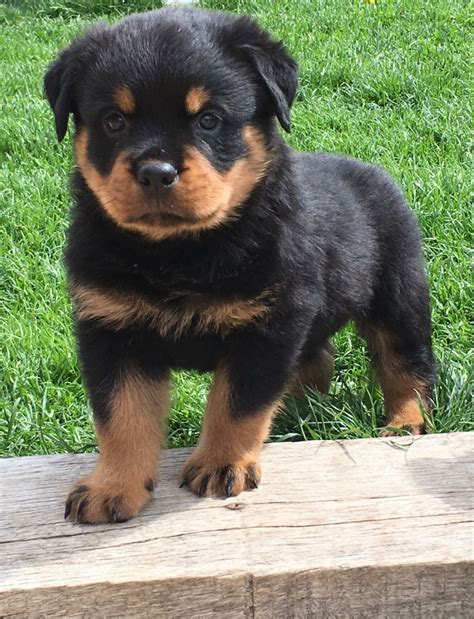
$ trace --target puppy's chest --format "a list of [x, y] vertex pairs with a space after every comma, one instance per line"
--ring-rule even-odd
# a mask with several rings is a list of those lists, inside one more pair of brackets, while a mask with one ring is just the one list
[[218, 334], [223, 336], [253, 323], [263, 323], [268, 319], [275, 299], [274, 291], [267, 288], [252, 298], [241, 298], [237, 296], [220, 297], [215, 295], [198, 293], [187, 291], [176, 291], [153, 299], [136, 292], [122, 291], [114, 289], [104, 289], [83, 284], [73, 284], [70, 289], [75, 311], [75, 318], [80, 321], [93, 320], [116, 330], [121, 330], [133, 327], [147, 327], [162, 337], [168, 339], [177, 339], [183, 335], [191, 333], [195, 335]]

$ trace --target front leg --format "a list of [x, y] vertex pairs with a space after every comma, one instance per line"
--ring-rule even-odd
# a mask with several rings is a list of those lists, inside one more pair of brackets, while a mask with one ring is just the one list
[[83, 325], [78, 328], [79, 343], [84, 375], [92, 404], [96, 431], [100, 451], [96, 468], [73, 486], [66, 500], [65, 517], [81, 523], [123, 522], [136, 515], [148, 501], [154, 486], [157, 466], [162, 442], [162, 427], [168, 404], [169, 380], [167, 371], [156, 367], [148, 343], [117, 333], [103, 331]]
[[199, 496], [235, 496], [242, 491], [256, 488], [260, 480], [259, 455], [263, 442], [267, 439], [273, 417], [277, 410], [280, 399], [291, 377], [296, 357], [296, 351], [280, 350], [278, 355], [273, 349], [259, 351], [259, 347], [254, 345], [247, 348], [249, 354], [244, 357], [237, 355], [224, 364], [215, 372], [213, 385], [209, 396], [199, 443], [184, 467], [181, 483]]
[[184, 467], [182, 485], [187, 485], [197, 496], [235, 496], [243, 490], [257, 488], [260, 478], [259, 452], [263, 443], [267, 438], [272, 419], [278, 404], [273, 402], [242, 418], [236, 417], [232, 410], [233, 387], [226, 370], [220, 369], [215, 372], [214, 382], [208, 400], [202, 431], [198, 445]]

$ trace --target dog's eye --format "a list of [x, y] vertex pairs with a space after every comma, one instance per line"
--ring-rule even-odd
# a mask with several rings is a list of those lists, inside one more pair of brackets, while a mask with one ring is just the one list
[[125, 127], [126, 123], [125, 119], [123, 115], [117, 112], [114, 112], [107, 115], [104, 119], [104, 124], [107, 130], [111, 132], [117, 132], [122, 131]]
[[210, 113], [204, 113], [199, 119], [198, 123], [200, 128], [208, 131], [212, 130], [216, 128], [220, 121], [219, 117], [214, 114]]

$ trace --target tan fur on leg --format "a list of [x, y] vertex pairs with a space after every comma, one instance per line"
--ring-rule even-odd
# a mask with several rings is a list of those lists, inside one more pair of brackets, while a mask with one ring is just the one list
[[209, 397], [199, 444], [185, 466], [183, 472], [183, 484], [200, 496], [235, 496], [243, 490], [257, 488], [260, 477], [259, 452], [268, 435], [273, 416], [277, 408], [276, 403], [258, 412], [240, 419], [232, 419], [230, 412], [231, 386], [224, 369], [216, 371], [213, 385]]
[[[387, 426], [407, 429], [413, 434], [419, 434], [424, 433], [424, 420], [421, 407], [427, 412], [430, 407], [427, 385], [421, 378], [408, 372], [402, 361], [394, 350], [391, 335], [384, 330], [372, 328], [363, 331], [373, 357], [378, 379], [382, 388], [387, 416]], [[392, 435], [394, 431], [385, 431], [384, 435]]]
[[100, 450], [97, 466], [91, 474], [77, 482], [71, 490], [66, 505], [66, 517], [85, 523], [120, 522], [135, 516], [148, 501], [155, 481], [156, 470], [162, 441], [162, 426], [168, 403], [168, 379], [157, 381], [142, 377], [134, 372], [121, 379], [111, 396], [109, 417], [105, 424], [97, 424], [96, 429]]

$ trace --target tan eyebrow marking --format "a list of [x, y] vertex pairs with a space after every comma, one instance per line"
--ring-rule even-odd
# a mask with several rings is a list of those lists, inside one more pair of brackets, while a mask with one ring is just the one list
[[195, 114], [202, 110], [204, 106], [209, 100], [209, 93], [201, 86], [197, 87], [193, 87], [187, 92], [185, 103], [187, 112], [191, 114]]
[[115, 89], [114, 96], [114, 101], [124, 113], [129, 114], [134, 113], [136, 104], [135, 99], [133, 93], [129, 87], [125, 85], [120, 85]]

